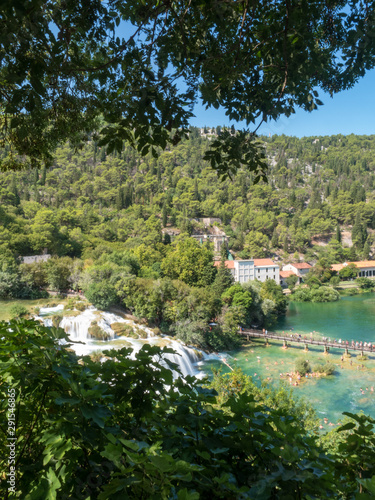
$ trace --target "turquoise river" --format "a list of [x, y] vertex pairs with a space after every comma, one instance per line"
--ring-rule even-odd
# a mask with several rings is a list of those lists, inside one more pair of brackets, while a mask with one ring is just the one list
[[[307, 353], [303, 350], [303, 344], [283, 350], [280, 343], [271, 342], [272, 346], [266, 347], [263, 339], [255, 340], [249, 345], [238, 351], [228, 353], [226, 358], [230, 366], [239, 367], [256, 381], [265, 381], [274, 386], [279, 384], [282, 377], [289, 385], [288, 378], [285, 373], [294, 371], [295, 362], [297, 358], [309, 359], [310, 364], [328, 360], [337, 366], [334, 375], [324, 378], [307, 378], [297, 387], [292, 387], [295, 395], [305, 397], [316, 410], [323, 426], [328, 429], [329, 423], [337, 424], [344, 411], [355, 412], [361, 411], [375, 418], [375, 391], [375, 370], [375, 352], [365, 361], [358, 361], [359, 351], [352, 351], [351, 360], [340, 361], [344, 350], [332, 349], [328, 355], [323, 355], [323, 347], [319, 346], [310, 347]], [[351, 340], [375, 343], [375, 292], [351, 297], [342, 297], [339, 301], [332, 303], [290, 303], [286, 317], [275, 326], [271, 331], [288, 334], [297, 333], [309, 338], [312, 331], [314, 337], [324, 336], [333, 339]], [[218, 362], [210, 361], [211, 366], [218, 366]], [[328, 424], [324, 424], [323, 418], [328, 418]], [[209, 366], [205, 363], [204, 370], [208, 371]], [[230, 371], [224, 364], [223, 371]], [[285, 374], [280, 378], [280, 373]]]

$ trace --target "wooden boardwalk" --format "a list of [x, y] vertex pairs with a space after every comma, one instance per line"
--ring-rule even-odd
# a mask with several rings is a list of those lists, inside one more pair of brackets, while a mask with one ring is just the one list
[[263, 338], [268, 345], [270, 339], [282, 341], [285, 348], [290, 344], [304, 344], [306, 351], [309, 345], [314, 345], [323, 346], [324, 352], [328, 352], [329, 348], [342, 349], [347, 354], [351, 351], [360, 351], [363, 356], [365, 352], [375, 352], [375, 345], [371, 343], [371, 346], [363, 346], [357, 345], [352, 346], [351, 342], [347, 345], [345, 340], [342, 343], [329, 341], [328, 340], [299, 337], [296, 333], [291, 336], [283, 336], [270, 331], [266, 334], [258, 330], [252, 329], [241, 329], [238, 333], [250, 340], [250, 338]]

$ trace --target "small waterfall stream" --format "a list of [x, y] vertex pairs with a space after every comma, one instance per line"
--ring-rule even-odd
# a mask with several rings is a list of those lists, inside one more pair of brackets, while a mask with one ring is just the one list
[[[64, 316], [61, 321], [59, 326], [64, 329], [72, 341], [81, 343], [73, 343], [72, 347], [78, 355], [86, 355], [99, 350], [106, 350], [114, 348], [119, 348], [130, 345], [133, 349], [132, 357], [134, 358], [136, 354], [146, 342], [155, 345], [162, 344], [172, 348], [176, 352], [173, 354], [164, 354], [165, 358], [178, 365], [183, 376], [190, 375], [201, 376], [205, 374], [197, 369], [197, 365], [202, 363], [202, 360], [209, 356], [205, 353], [184, 345], [181, 343], [166, 336], [159, 337], [154, 335], [153, 331], [143, 325], [136, 324], [137, 328], [144, 331], [148, 338], [137, 339], [125, 336], [116, 336], [114, 330], [110, 327], [114, 323], [125, 323], [133, 326], [134, 322], [113, 313], [100, 311], [93, 307], [90, 307], [76, 316]], [[48, 315], [63, 311], [63, 306], [61, 305], [52, 308], [41, 308], [37, 319], [41, 319], [46, 326], [52, 326], [52, 319]], [[104, 330], [109, 337], [109, 340], [103, 341], [91, 338], [88, 331], [93, 321], [97, 322], [97, 325]]]

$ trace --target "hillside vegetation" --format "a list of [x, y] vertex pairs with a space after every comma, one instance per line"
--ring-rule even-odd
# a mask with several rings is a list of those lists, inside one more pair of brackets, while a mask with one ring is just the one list
[[[108, 155], [93, 142], [76, 152], [66, 144], [57, 151], [54, 166], [47, 170], [3, 173], [0, 179], [1, 224], [0, 247], [21, 255], [32, 255], [45, 249], [60, 256], [90, 258], [99, 244], [109, 248], [134, 248], [144, 244], [150, 249], [163, 240], [161, 229], [173, 227], [191, 234], [200, 224], [191, 219], [202, 217], [219, 217], [222, 221], [222, 228], [230, 238], [229, 248], [243, 257], [263, 257], [272, 253], [287, 255], [298, 252], [311, 260], [323, 254], [337, 260], [369, 257], [374, 241], [372, 231], [375, 227], [374, 172], [375, 136], [337, 136], [299, 139], [284, 136], [262, 137], [269, 163], [269, 185], [262, 182], [254, 186], [251, 173], [242, 170], [233, 180], [221, 181], [202, 158], [210, 142], [210, 136], [201, 136], [199, 129], [193, 129], [188, 140], [154, 158], [150, 155], [144, 158], [126, 146], [121, 153]], [[355, 246], [349, 250], [340, 245], [340, 235], [345, 229], [350, 231]], [[313, 246], [316, 240], [329, 244]]]
[[[199, 219], [203, 217], [221, 218], [219, 225], [229, 238], [229, 251], [240, 258], [272, 256], [286, 261], [300, 258], [319, 263], [316, 269], [319, 284], [330, 280], [329, 263], [370, 257], [373, 244], [375, 204], [373, 190], [373, 153], [375, 137], [341, 136], [297, 139], [280, 136], [261, 138], [269, 162], [269, 183], [253, 184], [252, 174], [242, 170], [233, 180], [221, 181], [202, 158], [213, 136], [192, 128], [189, 139], [155, 157], [143, 158], [125, 145], [122, 152], [109, 155], [93, 141], [78, 152], [66, 144], [57, 151], [54, 166], [49, 169], [2, 174], [0, 178], [1, 263], [0, 298], [34, 299], [45, 295], [45, 290], [83, 290], [88, 300], [101, 309], [119, 304], [163, 331], [176, 334], [183, 340], [204, 347], [222, 349], [235, 346], [237, 326], [270, 326], [287, 308], [279, 286], [273, 282], [232, 286], [231, 276], [223, 267], [216, 269], [213, 265], [214, 252], [210, 243], [202, 245], [188, 235], [208, 231]], [[47, 263], [20, 264], [18, 256], [40, 254], [45, 250], [54, 255]], [[347, 240], [354, 245], [348, 246], [341, 236], [350, 234]], [[208, 328], [209, 322], [216, 322], [215, 329]], [[222, 251], [222, 261], [228, 256]]]

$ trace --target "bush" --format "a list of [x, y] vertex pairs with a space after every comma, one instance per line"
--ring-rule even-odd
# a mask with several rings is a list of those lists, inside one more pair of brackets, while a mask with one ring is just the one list
[[304, 358], [300, 358], [296, 360], [295, 367], [295, 371], [300, 373], [299, 374], [302, 376], [311, 371], [311, 368], [309, 363], [308, 360], [302, 359]]
[[134, 337], [134, 331], [133, 327], [129, 324], [120, 322], [115, 322], [110, 325], [112, 330], [115, 332], [116, 336], [121, 336]]
[[103, 310], [107, 309], [118, 302], [117, 294], [115, 289], [109, 282], [104, 281], [97, 283], [91, 283], [85, 291], [85, 295], [92, 304], [99, 309]]
[[328, 302], [335, 301], [339, 300], [340, 296], [337, 290], [327, 286], [320, 286], [322, 287], [308, 289], [304, 289], [298, 288], [291, 296], [292, 300], [303, 302]]
[[375, 281], [365, 277], [360, 277], [356, 279], [355, 283], [362, 289], [373, 289], [375, 286]]
[[77, 310], [82, 312], [87, 309], [87, 304], [81, 301], [75, 303], [75, 307]]
[[332, 375], [334, 373], [335, 369], [335, 365], [332, 363], [328, 362], [323, 365], [323, 373], [325, 373], [327, 375]]
[[89, 335], [93, 338], [100, 340], [108, 340], [112, 337], [106, 332], [98, 325], [96, 321], [92, 321], [90, 326], [88, 330]]
[[29, 311], [28, 310], [25, 306], [18, 304], [16, 304], [12, 306], [10, 310], [11, 317], [12, 319], [16, 318], [20, 318], [28, 314]]
[[312, 371], [315, 372], [327, 375], [331, 375], [334, 373], [335, 369], [335, 365], [329, 362], [324, 363], [326, 364], [319, 363], [313, 366]]
[[310, 292], [311, 301], [314, 302], [327, 302], [336, 301], [340, 299], [340, 296], [337, 290], [334, 290], [333, 288], [326, 286], [322, 286], [317, 289], [312, 289]]
[[54, 314], [51, 319], [52, 319], [52, 323], [54, 327], [58, 328], [63, 318], [63, 315], [61, 314]]

